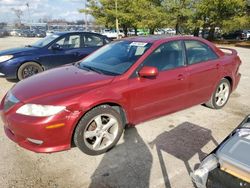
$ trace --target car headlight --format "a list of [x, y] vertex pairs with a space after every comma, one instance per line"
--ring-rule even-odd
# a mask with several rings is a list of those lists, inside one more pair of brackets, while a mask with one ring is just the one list
[[11, 59], [12, 57], [13, 59], [13, 55], [2, 55], [4, 56], [0, 56], [0, 63]]
[[57, 114], [66, 108], [67, 107], [61, 106], [44, 105], [32, 104], [26, 104], [22, 106], [16, 111], [16, 113], [29, 116], [33, 116], [42, 117], [51, 116]]

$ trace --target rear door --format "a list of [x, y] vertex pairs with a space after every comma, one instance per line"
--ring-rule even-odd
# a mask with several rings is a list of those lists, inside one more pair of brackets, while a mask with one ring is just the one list
[[186, 99], [187, 101], [186, 95], [188, 83], [187, 72], [185, 64], [185, 60], [183, 50], [183, 46], [181, 41], [171, 41], [173, 42], [168, 42], [161, 45], [145, 60], [141, 66], [152, 66], [157, 67], [159, 71], [159, 75], [154, 78], [142, 78], [138, 76], [129, 80], [129, 84], [131, 89], [130, 93], [132, 97], [131, 102], [135, 122], [139, 122], [164, 114], [178, 110], [185, 107]]
[[186, 49], [186, 53], [188, 65], [189, 79], [188, 91], [189, 95], [189, 101], [191, 105], [207, 102], [206, 101], [210, 98], [213, 91], [215, 85], [218, 81], [220, 74], [221, 63], [216, 53], [206, 44], [199, 41], [193, 40], [184, 41]]
[[103, 36], [92, 33], [86, 33], [82, 35], [83, 39], [83, 46], [80, 52], [80, 56], [83, 58], [95, 51], [109, 42], [107, 39], [106, 41], [104, 36], [103, 38]]

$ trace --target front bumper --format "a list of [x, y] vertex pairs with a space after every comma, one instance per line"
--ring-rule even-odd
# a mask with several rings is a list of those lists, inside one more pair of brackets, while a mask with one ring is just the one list
[[14, 79], [17, 78], [17, 72], [19, 65], [20, 67], [21, 61], [20, 62], [19, 58], [13, 58], [13, 59], [0, 63], [0, 76], [3, 76], [10, 79]]
[[0, 63], [0, 76], [3, 76], [9, 78], [16, 78], [17, 65], [16, 67], [16, 65], [12, 65], [7, 61], [8, 62], [4, 62]]
[[[6, 113], [1, 109], [4, 109], [0, 107], [0, 112], [2, 120], [3, 120], [5, 133], [8, 137], [10, 139], [22, 147], [29, 150], [40, 153], [50, 153], [70, 149], [71, 147], [71, 137], [73, 133], [74, 127], [77, 121], [79, 113], [74, 112], [74, 113], [68, 111], [64, 111], [54, 116], [46, 117], [33, 117], [21, 115], [15, 113], [16, 109], [11, 109]], [[57, 124], [65, 125], [56, 128], [48, 129], [47, 126], [59, 125]], [[39, 144], [32, 142], [32, 140], [37, 140], [43, 143]]]

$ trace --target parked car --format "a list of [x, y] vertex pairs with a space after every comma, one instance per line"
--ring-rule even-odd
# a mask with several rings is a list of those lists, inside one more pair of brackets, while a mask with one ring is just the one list
[[18, 35], [22, 32], [21, 31], [20, 29], [13, 29], [15, 30], [11, 30], [10, 33], [11, 36], [20, 36]]
[[34, 32], [31, 30], [21, 30], [21, 32], [19, 36], [24, 37], [35, 37], [36, 36]]
[[149, 29], [137, 29], [137, 35], [140, 36], [149, 35], [150, 31], [149, 33]]
[[128, 34], [127, 32], [128, 36], [135, 36], [135, 30], [133, 29], [128, 29]]
[[174, 35], [176, 34], [176, 30], [172, 28], [167, 28], [163, 29], [165, 33], [165, 34]]
[[165, 31], [162, 29], [157, 29], [154, 31], [154, 35], [161, 35], [165, 34]]
[[125, 125], [132, 125], [195, 105], [204, 103], [211, 108], [218, 109], [222, 108], [227, 102], [231, 93], [236, 89], [240, 79], [239, 67], [241, 62], [235, 50], [229, 49], [230, 53], [225, 53], [209, 42], [200, 38], [181, 36], [175, 37], [152, 36], [148, 37], [137, 37], [120, 40], [111, 43], [98, 50], [81, 61], [73, 65], [64, 66], [53, 69], [26, 79], [18, 83], [5, 95], [0, 105], [0, 109], [6, 135], [12, 140], [27, 149], [37, 152], [55, 152], [70, 149], [73, 143], [82, 151], [90, 155], [96, 155], [106, 152], [117, 143], [123, 132]]
[[0, 29], [0, 37], [8, 36], [7, 35], [7, 34], [6, 30], [2, 29]]
[[245, 32], [242, 30], [238, 30], [236, 31], [235, 31], [228, 33], [223, 34], [222, 37], [224, 39], [230, 39], [241, 40], [248, 39], [245, 37], [247, 37]]
[[195, 170], [191, 175], [193, 181], [198, 188], [217, 188], [215, 187], [238, 188], [243, 187], [250, 188], [250, 162], [249, 158], [250, 154], [250, 115], [248, 115], [239, 126], [226, 137], [219, 146], [206, 157], [201, 163], [198, 169]]
[[246, 30], [244, 31], [246, 35], [246, 39], [249, 40], [250, 40], [250, 30]]
[[17, 79], [21, 80], [48, 69], [58, 66], [75, 62], [80, 60], [99, 48], [104, 45], [111, 41], [106, 37], [98, 34], [85, 32], [63, 32], [53, 34], [42, 39], [31, 45], [21, 48], [17, 48], [1, 51], [0, 52], [0, 75], [4, 76], [10, 79]]
[[125, 37], [124, 33], [120, 30], [118, 35], [116, 31], [117, 30], [106, 30], [108, 29], [104, 30], [101, 34], [108, 37], [108, 38], [113, 39], [121, 38]]
[[41, 37], [42, 38], [46, 37], [46, 32], [41, 30], [37, 30], [35, 31], [34, 32], [35, 36], [37, 37]]

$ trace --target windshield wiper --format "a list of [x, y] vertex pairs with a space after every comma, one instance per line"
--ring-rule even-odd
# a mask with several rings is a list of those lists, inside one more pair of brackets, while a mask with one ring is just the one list
[[100, 74], [102, 74], [104, 73], [100, 70], [96, 68], [90, 66], [82, 65], [81, 67], [88, 69], [94, 72], [96, 72]]
[[25, 47], [34, 47], [38, 48], [38, 46], [29, 45], [25, 45]]

